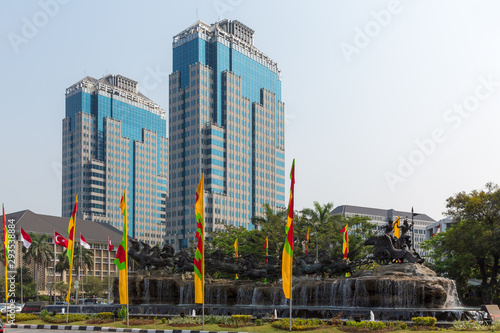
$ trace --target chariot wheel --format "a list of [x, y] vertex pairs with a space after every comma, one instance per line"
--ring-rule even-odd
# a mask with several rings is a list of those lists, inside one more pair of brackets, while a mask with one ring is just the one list
[[386, 250], [380, 250], [382, 251], [377, 251], [377, 253], [375, 255], [375, 261], [380, 265], [386, 265], [390, 263], [391, 262], [391, 258], [390, 253]]

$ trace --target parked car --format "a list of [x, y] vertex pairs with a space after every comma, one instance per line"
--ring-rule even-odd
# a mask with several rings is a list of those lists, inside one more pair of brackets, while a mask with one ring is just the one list
[[5, 326], [1, 320], [0, 318], [0, 333], [5, 333], [6, 331], [6, 330]]

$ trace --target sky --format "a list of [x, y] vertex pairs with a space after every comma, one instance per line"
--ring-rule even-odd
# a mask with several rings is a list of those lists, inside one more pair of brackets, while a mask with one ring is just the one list
[[313, 202], [353, 205], [420, 212], [439, 220], [446, 209], [446, 199], [460, 192], [483, 188], [487, 182], [500, 183], [500, 153], [496, 149], [500, 140], [500, 19], [500, 3], [493, 1], [397, 1], [300, 1], [230, 0], [148, 1], [46, 0], [32, 1], [4, 0], [0, 14], [0, 113], [0, 202], [5, 203], [6, 213], [27, 209], [44, 214], [61, 215], [62, 120], [65, 113], [65, 89], [87, 76], [99, 78], [107, 74], [119, 74], [138, 81], [142, 93], [168, 111], [168, 77], [172, 69], [172, 37], [200, 19], [209, 24], [225, 18], [236, 19], [255, 30], [254, 45], [278, 63], [282, 76], [282, 94], [286, 116], [286, 164], [296, 160], [295, 208], [313, 207]]

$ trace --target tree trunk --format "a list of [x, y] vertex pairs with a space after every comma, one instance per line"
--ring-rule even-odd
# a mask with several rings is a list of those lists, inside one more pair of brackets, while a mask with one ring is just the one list
[[490, 285], [489, 287], [488, 280], [488, 276], [486, 270], [485, 263], [485, 259], [483, 258], [479, 258], [478, 260], [478, 264], [480, 271], [482, 281], [481, 285], [482, 289], [482, 296], [484, 304], [491, 304]]
[[35, 261], [36, 278], [36, 301], [40, 300], [39, 299], [39, 280], [38, 267], [38, 263], [36, 262]]

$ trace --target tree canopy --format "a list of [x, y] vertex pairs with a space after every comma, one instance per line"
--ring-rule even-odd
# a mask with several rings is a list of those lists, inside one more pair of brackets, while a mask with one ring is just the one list
[[498, 289], [497, 282], [499, 271], [500, 249], [500, 187], [492, 183], [487, 183], [483, 190], [474, 190], [469, 193], [461, 192], [447, 199], [447, 209], [446, 214], [456, 221], [443, 233], [439, 233], [423, 244], [423, 248], [431, 251], [430, 256], [434, 262], [434, 270], [456, 280], [461, 289], [465, 290], [469, 279], [480, 279], [483, 302], [489, 302], [498, 301]]

